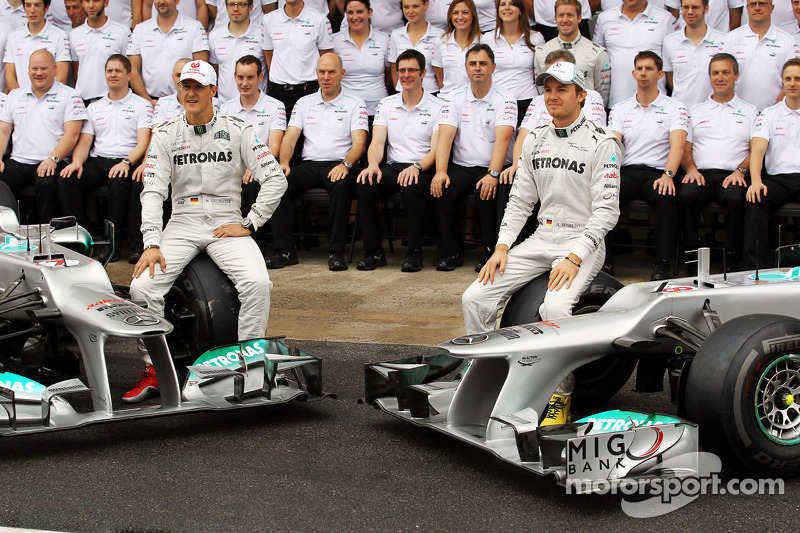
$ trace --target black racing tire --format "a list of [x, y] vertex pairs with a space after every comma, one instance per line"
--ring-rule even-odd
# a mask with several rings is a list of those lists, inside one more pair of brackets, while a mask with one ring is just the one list
[[240, 303], [237, 290], [225, 273], [213, 262], [209, 256], [204, 253], [194, 258], [184, 269], [165, 298], [165, 317], [176, 327], [167, 339], [179, 374], [185, 375], [187, 366], [192, 364], [203, 353], [213, 347], [237, 343], [237, 331]]
[[690, 369], [686, 387], [686, 410], [688, 419], [699, 424], [701, 444], [705, 450], [718, 454], [731, 468], [770, 477], [788, 477], [800, 474], [800, 404], [793, 399], [800, 398], [800, 320], [786, 316], [765, 314], [738, 317], [723, 324], [705, 341], [696, 355]]
[[[574, 373], [576, 385], [572, 398], [578, 403], [603, 402], [614, 396], [628, 381], [636, 365], [637, 359], [633, 357], [620, 357], [608, 356], [578, 368]], [[505, 327], [540, 321], [539, 310], [547, 290], [548, 276], [542, 275], [534, 279], [511, 297], [505, 307], [500, 326]], [[624, 286], [621, 282], [601, 270], [573, 308], [573, 315], [584, 314], [597, 311], [603, 305], [619, 290]]]

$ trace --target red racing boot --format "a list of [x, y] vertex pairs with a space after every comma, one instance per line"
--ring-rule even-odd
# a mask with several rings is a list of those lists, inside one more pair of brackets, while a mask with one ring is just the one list
[[137, 403], [143, 401], [152, 396], [159, 395], [159, 387], [154, 367], [146, 364], [144, 372], [140, 372], [141, 379], [132, 389], [123, 395], [122, 401], [126, 403]]

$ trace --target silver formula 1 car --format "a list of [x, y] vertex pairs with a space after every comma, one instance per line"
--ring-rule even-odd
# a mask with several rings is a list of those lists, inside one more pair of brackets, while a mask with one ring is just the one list
[[[396, 417], [456, 437], [537, 474], [554, 476], [560, 484], [592, 490], [592, 480], [614, 485], [647, 482], [655, 478], [697, 474], [698, 445], [721, 456], [728, 466], [768, 476], [790, 476], [800, 471], [800, 267], [782, 267], [759, 271], [709, 275], [709, 249], [698, 250], [698, 276], [661, 282], [636, 283], [625, 287], [602, 272], [579, 301], [571, 318], [538, 322], [537, 312], [547, 285], [546, 275], [537, 279], [508, 301], [499, 330], [456, 338], [439, 345], [439, 355], [366, 365], [366, 401]], [[636, 391], [660, 391], [667, 371], [673, 399], [678, 405], [677, 416], [607, 410], [564, 425], [539, 425], [548, 412], [551, 395], [571, 372], [577, 382], [573, 398], [583, 412], [590, 412], [625, 385], [637, 364]], [[466, 360], [471, 364], [461, 380], [440, 380]], [[782, 261], [799, 251], [796, 246], [785, 248]]]
[[[91, 236], [71, 219], [52, 220], [51, 225], [20, 226], [14, 208], [0, 206], [0, 408], [0, 437], [79, 427], [92, 423], [204, 410], [220, 410], [269, 405], [295, 400], [315, 400], [325, 397], [321, 382], [321, 360], [283, 344], [278, 337], [236, 343], [236, 323], [239, 304], [235, 288], [206, 255], [198, 256], [180, 276], [168, 298], [168, 321], [150, 312], [118, 291], [110, 282], [102, 264], [84, 255], [92, 248]], [[114, 410], [106, 362], [106, 342], [114, 337], [142, 340], [150, 354], [159, 380], [161, 404]], [[86, 383], [81, 381], [80, 362], [85, 370]], [[137, 358], [136, 348], [131, 348], [131, 358]]]

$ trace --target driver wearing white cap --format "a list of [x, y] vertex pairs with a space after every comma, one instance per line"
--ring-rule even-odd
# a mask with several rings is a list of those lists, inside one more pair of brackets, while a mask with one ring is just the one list
[[[154, 128], [144, 170], [144, 190], [141, 195], [144, 251], [134, 270], [131, 291], [132, 298], [146, 300], [149, 310], [163, 315], [165, 295], [186, 265], [198, 254], [205, 251], [235, 284], [241, 304], [238, 321], [238, 337], [240, 341], [263, 337], [266, 331], [272, 283], [258, 247], [249, 236], [269, 220], [286, 188], [286, 179], [263, 139], [257, 138], [251, 125], [237, 118], [215, 112], [212, 101], [216, 93], [216, 73], [208, 63], [198, 60], [187, 63], [182, 69], [179, 86], [180, 95], [186, 112]], [[145, 372], [139, 384], [123, 396], [123, 402], [138, 402], [159, 390], [154, 371], [147, 359]], [[261, 187], [255, 203], [244, 218], [240, 209], [242, 176], [248, 168]], [[172, 185], [172, 216], [162, 232], [162, 207]]]

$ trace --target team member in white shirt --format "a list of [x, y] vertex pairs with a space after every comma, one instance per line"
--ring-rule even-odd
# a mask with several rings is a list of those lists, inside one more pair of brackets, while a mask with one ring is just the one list
[[379, 101], [388, 95], [387, 85], [391, 87], [391, 80], [388, 57], [389, 41], [388, 35], [371, 27], [370, 19], [372, 15], [370, 0], [345, 0], [344, 7], [349, 26], [333, 36], [333, 50], [341, 59], [347, 75], [342, 81], [342, 88], [349, 94], [363, 99], [370, 117], [374, 116]]
[[496, 68], [492, 76], [494, 86], [505, 94], [514, 96], [517, 101], [518, 115], [518, 122], [521, 121], [521, 111], [527, 108], [533, 98], [538, 95], [534, 80], [534, 60], [535, 46], [544, 44], [544, 39], [540, 33], [530, 28], [523, 0], [499, 0], [497, 10], [497, 28], [483, 36], [483, 42], [487, 43], [493, 50]]
[[766, 109], [758, 116], [751, 141], [751, 154], [750, 163], [751, 183], [746, 195], [748, 201], [745, 226], [745, 259], [747, 268], [771, 266], [767, 229], [770, 213], [785, 203], [800, 201], [800, 130], [800, 58], [792, 58], [785, 63], [782, 70], [783, 88], [786, 96], [782, 101]]
[[111, 0], [105, 11], [107, 16], [112, 20], [130, 29], [142, 22], [142, 0]]
[[64, 4], [66, 9], [66, 13], [72, 26], [68, 29], [71, 42], [71, 30], [80, 26], [85, 23], [87, 16], [82, 4], [82, 0], [64, 0]]
[[690, 132], [687, 138], [682, 164], [685, 174], [678, 195], [678, 204], [684, 239], [687, 249], [697, 248], [699, 241], [699, 222], [703, 206], [714, 200], [723, 207], [725, 221], [725, 247], [727, 255], [726, 267], [730, 270], [735, 270], [741, 257], [744, 226], [746, 179], [750, 158], [750, 138], [757, 114], [756, 107], [742, 100], [734, 93], [735, 83], [739, 75], [736, 59], [729, 54], [721, 53], [712, 57], [708, 70], [713, 92], [710, 97], [690, 109]]
[[[557, 37], [560, 31], [560, 26], [556, 11], [560, 4], [556, 1], [554, 6], [553, 0], [532, 0], [533, 8], [533, 13], [529, 13], [536, 22], [534, 28], [540, 31], [546, 40], [549, 41]], [[575, 23], [575, 31], [582, 34], [589, 40], [589, 28], [588, 23], [592, 18], [592, 8], [589, 1], [585, 0], [583, 3], [575, 1], [574, 5], [578, 8], [578, 19]]]
[[[177, 5], [177, 12], [187, 18], [198, 21], [204, 29], [208, 27], [209, 19], [208, 10], [204, 0], [184, 0]], [[144, 20], [155, 18], [158, 13], [158, 0], [142, 0], [142, 12]]]
[[[741, 26], [743, 8], [745, 4], [745, 0], [709, 0], [709, 8], [705, 16], [705, 22], [709, 27], [725, 34]], [[681, 0], [666, 0], [666, 8], [675, 18], [679, 18], [682, 4]]]
[[442, 35], [443, 31], [426, 20], [426, 15], [430, 4], [429, 0], [402, 0], [402, 6], [403, 14], [408, 22], [405, 27], [399, 28], [393, 31], [390, 36], [388, 58], [390, 65], [393, 85], [398, 92], [402, 90], [397, 71], [397, 57], [403, 52], [412, 48], [423, 54], [426, 62], [426, 75], [423, 81], [423, 89], [429, 93], [436, 93], [440, 90], [432, 65], [432, 61], [437, 39]]
[[298, 98], [315, 93], [319, 88], [316, 77], [315, 66], [319, 57], [333, 49], [331, 26], [326, 16], [306, 5], [303, 0], [288, 0], [283, 7], [269, 13], [264, 17], [263, 38], [262, 45], [268, 68], [269, 75], [268, 94], [284, 103], [287, 113], [291, 112]]
[[[650, 50], [661, 56], [664, 37], [679, 29], [671, 14], [650, 4], [645, 0], [623, 0], [620, 8], [602, 12], [597, 20], [593, 41], [606, 48], [611, 62], [611, 85], [607, 107], [612, 108], [618, 103], [628, 98], [636, 89], [636, 83], [628, 74], [628, 69], [633, 62], [636, 54], [643, 50]], [[658, 83], [663, 89], [666, 82], [662, 79]]]
[[69, 69], [70, 55], [70, 48], [68, 38], [65, 32], [46, 19], [51, 0], [25, 0], [24, 5], [27, 23], [10, 34], [6, 43], [4, 58], [5, 68], [6, 90], [10, 91], [18, 87], [30, 87], [30, 80], [27, 75], [29, 57], [35, 50], [46, 49], [52, 53], [56, 61], [56, 80], [62, 83], [66, 83]]
[[[373, 126], [372, 139], [368, 152], [368, 166], [359, 175], [357, 189], [365, 255], [357, 264], [358, 270], [371, 270], [386, 265], [386, 258], [381, 243], [379, 201], [401, 192], [406, 213], [408, 249], [401, 266], [403, 272], [416, 272], [422, 269], [422, 248], [430, 195], [430, 184], [433, 174], [438, 127], [438, 118], [443, 102], [425, 91], [423, 86], [426, 73], [425, 58], [418, 50], [408, 49], [397, 57], [398, 72], [403, 89], [401, 93], [385, 97], [379, 105]], [[385, 148], [387, 164], [381, 164]]]
[[780, 26], [782, 30], [794, 37], [796, 44], [800, 45], [800, 0], [792, 0], [793, 12], [795, 16], [795, 20], [788, 21]]
[[722, 42], [723, 51], [732, 54], [739, 63], [740, 76], [736, 89], [737, 94], [743, 99], [755, 105], [760, 111], [774, 104], [778, 101], [782, 91], [781, 68], [785, 61], [800, 54], [800, 49], [794, 39], [771, 22], [771, 14], [774, 8], [772, 0], [748, 0], [747, 9], [749, 20], [747, 24], [727, 34]]
[[[238, 95], [234, 73], [237, 60], [246, 55], [263, 56], [261, 44], [262, 34], [262, 27], [253, 23], [247, 13], [254, 11], [253, 0], [226, 0], [226, 11], [230, 17], [227, 24], [215, 27], [209, 35], [209, 61], [218, 73], [218, 99], [223, 102], [234, 99]], [[260, 88], [266, 92], [266, 83], [262, 80]], [[262, 71], [266, 69], [266, 62], [262, 60]]]
[[672, 97], [680, 101], [688, 108], [707, 99], [711, 89], [708, 74], [708, 65], [711, 57], [722, 51], [722, 40], [726, 34], [708, 26], [703, 18], [708, 9], [708, 0], [682, 0], [681, 9], [685, 27], [669, 35], [664, 39], [663, 52], [664, 69], [668, 87], [672, 88]]
[[[538, 95], [529, 105], [517, 133], [510, 166], [501, 172], [501, 183], [512, 183], [518, 168], [518, 164], [525, 138], [531, 131], [538, 127], [552, 122], [552, 117], [547, 108], [544, 95]], [[606, 127], [607, 117], [602, 97], [597, 91], [586, 89], [587, 94], [581, 105], [584, 116], [599, 125]], [[567, 50], [559, 49], [549, 53], [545, 60], [545, 70], [557, 62], [562, 61], [576, 64], [576, 60], [573, 54]], [[584, 77], [583, 82], [587, 83]]]
[[620, 205], [624, 209], [625, 204], [640, 197], [655, 210], [655, 230], [656, 262], [653, 269], [651, 280], [666, 279], [669, 275], [669, 262], [675, 255], [677, 220], [676, 188], [673, 181], [682, 159], [689, 125], [687, 111], [681, 103], [660, 93], [657, 82], [663, 75], [663, 64], [660, 57], [651, 51], [641, 51], [635, 58], [633, 76], [636, 80], [637, 90], [634, 96], [616, 105], [611, 111], [608, 128], [624, 143], [625, 153], [622, 163], [620, 183]]
[[63, 161], [72, 151], [78, 139], [83, 121], [88, 117], [81, 97], [72, 88], [55, 81], [56, 65], [54, 56], [47, 50], [37, 50], [30, 55], [29, 68], [30, 86], [12, 90], [0, 113], [0, 154], [4, 153], [11, 138], [12, 148], [10, 159], [0, 163], [0, 177], [15, 193], [30, 185], [35, 185], [37, 210], [40, 222], [47, 222], [61, 213], [58, 198], [58, 173], [67, 163]]
[[477, 11], [473, 0], [453, 0], [448, 10], [447, 23], [447, 30], [436, 42], [432, 64], [440, 89], [439, 97], [446, 98], [448, 94], [468, 84], [469, 80], [464, 67], [467, 51], [475, 44], [480, 42], [481, 35], [477, 16]]
[[104, 12], [110, 0], [83, 0], [83, 8], [87, 16], [86, 22], [73, 30], [70, 36], [72, 64], [73, 73], [77, 81], [76, 89], [84, 100], [91, 100], [99, 98], [105, 95], [108, 89], [105, 77], [106, 60], [113, 54], [125, 54], [129, 38], [131, 33], [129, 29], [109, 19]]
[[[328, 266], [331, 271], [347, 270], [347, 263], [343, 256], [351, 200], [356, 177], [350, 170], [364, 152], [368, 129], [366, 108], [362, 99], [349, 95], [342, 90], [341, 81], [345, 74], [340, 58], [336, 54], [330, 53], [319, 58], [317, 73], [320, 89], [317, 93], [301, 98], [294, 107], [280, 150], [280, 163], [288, 182], [288, 188], [272, 218], [273, 242], [275, 253], [267, 261], [268, 268], [280, 268], [298, 263], [293, 234], [294, 202], [297, 195], [314, 187], [324, 187], [330, 196]], [[301, 132], [305, 137], [302, 152], [302, 163], [291, 167], [290, 163]]]
[[155, 4], [158, 11], [158, 16], [144, 21], [135, 28], [132, 34], [127, 52], [133, 67], [131, 86], [135, 93], [147, 99], [155, 106], [157, 98], [176, 93], [176, 89], [170, 75], [172, 66], [176, 60], [185, 57], [208, 61], [208, 38], [203, 26], [196, 20], [186, 17], [177, 11], [177, 0], [157, 0]]
[[4, 20], [11, 26], [11, 30], [14, 30], [24, 26], [27, 21], [22, 0], [0, 0], [0, 19]]
[[607, 50], [580, 34], [579, 28], [582, 18], [581, 12], [582, 4], [580, 0], [555, 0], [555, 21], [558, 27], [558, 36], [541, 45], [537, 46], [534, 59], [534, 71], [537, 76], [546, 70], [545, 59], [552, 52], [558, 50], [567, 50], [574, 56], [576, 63], [583, 74], [587, 85], [587, 89], [596, 91], [602, 96], [603, 102], [608, 102], [609, 92], [611, 81], [611, 67]]
[[[58, 183], [59, 197], [65, 212], [76, 216], [79, 224], [85, 227], [90, 227], [83, 200], [85, 195], [102, 186], [108, 186], [108, 218], [114, 225], [114, 248], [109, 248], [100, 258], [101, 262], [117, 260], [122, 243], [123, 230], [129, 218], [134, 171], [143, 160], [150, 141], [152, 118], [152, 108], [148, 101], [135, 94], [127, 87], [132, 73], [129, 58], [120, 54], [114, 54], [107, 61], [105, 67], [105, 77], [107, 84], [107, 94], [87, 108], [88, 117], [83, 126], [80, 138], [73, 152], [72, 162], [60, 172], [61, 178]], [[140, 212], [134, 222], [130, 222], [131, 252], [141, 254]], [[134, 205], [141, 207], [137, 200]]]
[[[281, 144], [287, 125], [285, 108], [281, 102], [261, 92], [259, 88], [263, 81], [264, 75], [260, 59], [253, 55], [245, 55], [237, 60], [235, 67], [235, 79], [239, 97], [224, 103], [220, 108], [221, 113], [239, 118], [252, 125], [257, 138], [266, 143], [271, 153], [279, 153]], [[250, 171], [246, 170], [243, 177], [242, 204], [247, 205], [254, 203], [260, 190], [260, 185], [254, 180]], [[253, 237], [262, 251], [266, 248], [267, 234], [266, 225], [254, 233]]]
[[[305, 4], [312, 10], [323, 15], [327, 18], [330, 14], [328, 1], [324, 0], [311, 0]], [[265, 15], [273, 11], [285, 9], [286, 4], [286, 0], [262, 0], [263, 4], [263, 11]]]
[[[230, 20], [227, 5], [227, 0], [206, 0], [206, 4], [209, 14], [209, 20], [214, 22], [214, 28], [224, 27]], [[254, 3], [254, 7], [249, 13], [250, 22], [260, 27], [263, 26], [263, 18], [266, 11], [266, 5], [262, 5], [260, 0]], [[277, 4], [271, 4], [274, 8]]]
[[[403, 15], [400, 1], [396, 0], [371, 0], [371, 7], [374, 12], [370, 22], [371, 26], [375, 29], [389, 35], [395, 30], [403, 26]], [[346, 0], [336, 0], [337, 9], [344, 17], [341, 24], [340, 31], [343, 32], [349, 27], [349, 21], [346, 16]]]
[[476, 266], [476, 271], [480, 271], [494, 248], [497, 235], [499, 201], [507, 200], [507, 189], [498, 191], [500, 173], [507, 161], [508, 149], [517, 121], [516, 99], [500, 92], [493, 86], [492, 77], [495, 66], [492, 50], [487, 44], [477, 44], [467, 52], [466, 68], [471, 84], [451, 93], [442, 110], [436, 152], [436, 172], [431, 184], [440, 242], [440, 260], [436, 266], [437, 270], [450, 271], [463, 264], [463, 243], [460, 226], [459, 207], [462, 200], [470, 194], [475, 194], [484, 253]]

